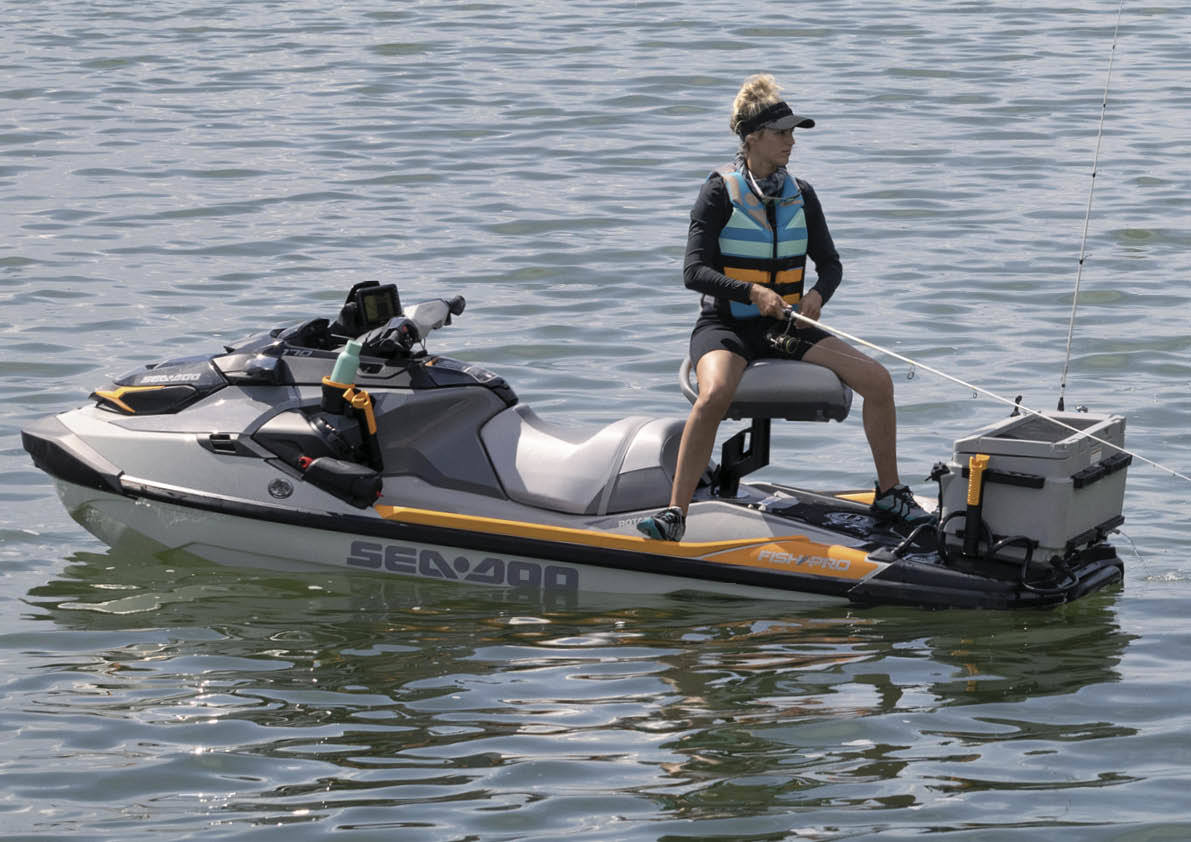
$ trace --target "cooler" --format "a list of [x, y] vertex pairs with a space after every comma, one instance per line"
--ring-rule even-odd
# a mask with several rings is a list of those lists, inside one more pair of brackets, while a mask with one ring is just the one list
[[[972, 456], [985, 453], [989, 458], [984, 474], [982, 517], [996, 541], [1009, 536], [1025, 536], [1039, 543], [1032, 556], [1037, 562], [1065, 554], [1069, 545], [1077, 546], [1103, 536], [1121, 523], [1126, 473], [1132, 457], [1118, 449], [1124, 446], [1125, 419], [1121, 416], [1055, 412], [1009, 417], [955, 442], [949, 473], [942, 478], [943, 517], [967, 509], [969, 463]], [[962, 547], [966, 518], [961, 515], [951, 519], [945, 527], [947, 547]], [[1024, 558], [1024, 549], [1012, 545], [1002, 555]], [[988, 546], [982, 541], [981, 552], [987, 552]]]

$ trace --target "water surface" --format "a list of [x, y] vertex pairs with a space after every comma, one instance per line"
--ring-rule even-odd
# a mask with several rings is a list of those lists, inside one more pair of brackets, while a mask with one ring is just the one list
[[[726, 123], [732, 94], [748, 72], [773, 70], [817, 128], [799, 133], [793, 168], [817, 187], [845, 265], [845, 282], [822, 316], [827, 323], [1028, 405], [1050, 409], [1057, 399], [1117, 3], [802, 3], [757, 14], [720, 2], [354, 4], [112, 2], [4, 4], [0, 94], [0, 325], [8, 351], [2, 356], [0, 708], [0, 829], [8, 839], [314, 839], [333, 832], [400, 840], [757, 840], [882, 838], [1153, 840], [1191, 835], [1187, 758], [1188, 483], [1137, 462], [1130, 471], [1122, 554], [1129, 566], [1124, 587], [1054, 611], [999, 614], [835, 607], [809, 610], [760, 601], [593, 599], [570, 611], [429, 584], [224, 568], [126, 547], [108, 551], [70, 520], [20, 447], [18, 429], [148, 360], [200, 351], [311, 314], [330, 315], [352, 282], [396, 281], [406, 301], [463, 293], [470, 308], [432, 347], [498, 370], [544, 415], [589, 426], [634, 413], [682, 416], [687, 408], [673, 382], [696, 304], [679, 280], [687, 216], [701, 179], [735, 151]], [[1191, 473], [1188, 301], [1191, 160], [1186, 145], [1188, 11], [1163, 4], [1123, 8], [1073, 337], [1067, 404], [1128, 415], [1128, 445], [1152, 461]], [[914, 366], [888, 359], [897, 384], [903, 474], [916, 484], [953, 442], [1007, 410]], [[858, 418], [841, 425], [777, 425], [770, 477], [840, 486], [867, 486], [872, 476]]]

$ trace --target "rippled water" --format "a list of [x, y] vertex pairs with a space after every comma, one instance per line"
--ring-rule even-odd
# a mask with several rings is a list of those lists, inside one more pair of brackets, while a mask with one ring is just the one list
[[[198, 350], [311, 313], [329, 314], [351, 282], [396, 280], [407, 300], [464, 293], [470, 309], [433, 347], [498, 369], [544, 414], [590, 424], [633, 413], [685, 414], [674, 380], [695, 304], [679, 281], [687, 214], [702, 177], [733, 153], [727, 107], [743, 75], [769, 68], [819, 126], [799, 135], [794, 167], [818, 189], [845, 265], [845, 280], [824, 321], [993, 391], [1047, 409], [1056, 399], [1117, 3], [846, 3], [818, 0], [759, 11], [719, 2], [411, 3], [4, 3], [0, 35], [0, 288], [3, 358], [0, 680], [0, 829], [7, 838], [319, 838], [332, 831], [379, 839], [761, 840], [883, 838], [1150, 840], [1190, 837], [1187, 596], [1191, 485], [1135, 461], [1126, 501], [1126, 587], [1055, 611], [999, 614], [835, 607], [808, 611], [777, 603], [691, 599], [591, 602], [566, 612], [457, 589], [344, 576], [263, 573], [103, 547], [69, 520], [20, 447], [18, 429], [36, 417], [83, 402], [89, 390], [141, 362]], [[1191, 470], [1188, 309], [1191, 252], [1187, 107], [1191, 13], [1177, 4], [1123, 7], [1074, 338], [1067, 402], [1129, 416], [1128, 446], [1184, 474]], [[889, 360], [898, 385], [903, 473], [917, 480], [965, 434], [1005, 410], [923, 370]], [[773, 477], [863, 486], [871, 476], [859, 423], [776, 428]]]

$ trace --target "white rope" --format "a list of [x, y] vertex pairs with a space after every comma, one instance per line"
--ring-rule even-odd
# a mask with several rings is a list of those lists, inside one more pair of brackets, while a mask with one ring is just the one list
[[1106, 440], [1090, 434], [1051, 415], [1029, 407], [923, 363], [856, 336], [800, 314], [792, 310], [786, 310], [788, 317], [803, 323], [818, 327], [828, 332], [847, 339], [958, 384], [977, 393], [1018, 409], [1024, 413], [1030, 414], [1073, 432], [1081, 434], [1091, 440], [1107, 446], [1178, 478], [1191, 482], [1191, 476], [1177, 471]]
[[1125, 0], [1121, 0], [1114, 30], [1103, 95], [1086, 211], [1083, 225], [1077, 273], [1067, 334], [1065, 359], [1060, 381], [1060, 390], [1057, 407], [1060, 412], [1064, 409], [1064, 397], [1067, 384], [1071, 354], [1073, 333], [1086, 253], [1089, 226], [1092, 209], [1095, 183], [1102, 143], [1104, 123], [1106, 114], [1113, 61], [1117, 46], [1119, 29]]

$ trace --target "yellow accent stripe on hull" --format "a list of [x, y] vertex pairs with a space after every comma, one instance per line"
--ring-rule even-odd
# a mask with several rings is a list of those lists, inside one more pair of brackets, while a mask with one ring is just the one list
[[94, 396], [107, 401], [129, 414], [136, 414], [136, 410], [122, 400], [125, 395], [144, 392], [161, 390], [166, 387], [162, 385], [150, 385], [148, 386], [123, 386], [110, 390], [95, 390]]
[[626, 551], [783, 572], [792, 572], [859, 580], [883, 567], [882, 563], [870, 561], [864, 551], [839, 545], [822, 544], [797, 535], [704, 542], [668, 542], [598, 531], [396, 506], [376, 505], [375, 510], [385, 519], [422, 525]]
[[871, 491], [865, 491], [861, 492], [856, 492], [842, 493], [831, 495], [837, 499], [866, 504], [872, 504], [875, 497], [875, 492]]
[[869, 559], [864, 551], [838, 545], [819, 544], [800, 536], [789, 538], [775, 538], [755, 546], [715, 554], [701, 560], [781, 572], [793, 572], [853, 580], [860, 580], [882, 568], [883, 564]]

